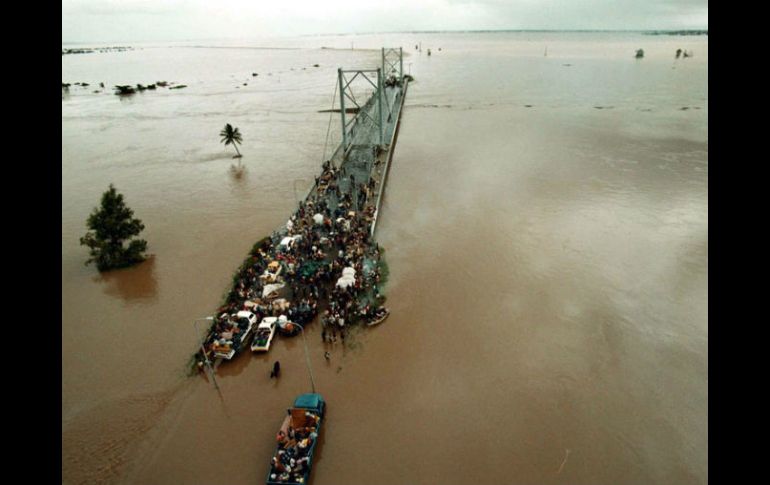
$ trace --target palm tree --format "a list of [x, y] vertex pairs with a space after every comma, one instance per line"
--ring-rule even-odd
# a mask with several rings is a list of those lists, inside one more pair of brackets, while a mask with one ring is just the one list
[[221, 142], [223, 142], [226, 146], [232, 143], [235, 148], [238, 155], [232, 158], [238, 158], [242, 157], [237, 147], [237, 144], [242, 143], [242, 138], [238, 128], [234, 128], [228, 123], [220, 133], [220, 135], [222, 138]]

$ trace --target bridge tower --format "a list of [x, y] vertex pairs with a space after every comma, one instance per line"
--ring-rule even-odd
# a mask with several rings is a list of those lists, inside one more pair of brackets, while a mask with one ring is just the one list
[[[384, 145], [384, 112], [383, 75], [382, 68], [365, 70], [345, 70], [338, 68], [338, 75], [342, 136], [342, 145], [343, 155], [352, 144], [362, 145]], [[374, 91], [362, 105], [354, 92], [355, 87], [361, 97], [361, 84], [364, 88], [373, 87]], [[346, 99], [351, 103], [354, 113], [349, 118], [346, 107]], [[367, 124], [376, 128], [376, 140], [369, 135], [372, 131], [366, 129]], [[358, 85], [353, 85], [354, 81], [358, 81]]]
[[382, 47], [382, 73], [386, 78], [392, 74], [396, 74], [399, 81], [401, 81], [403, 77], [403, 50], [401, 47], [397, 48], [387, 48]]

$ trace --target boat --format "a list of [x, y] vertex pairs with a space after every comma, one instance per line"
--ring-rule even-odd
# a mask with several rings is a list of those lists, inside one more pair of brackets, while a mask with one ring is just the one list
[[287, 414], [276, 436], [277, 444], [276, 451], [272, 458], [265, 485], [300, 485], [307, 484], [312, 468], [313, 458], [325, 413], [326, 404], [321, 395], [316, 393], [299, 394], [292, 407], [287, 410]]
[[382, 322], [389, 317], [390, 311], [386, 308], [382, 307], [382, 308], [378, 310], [375, 314], [373, 319], [367, 323], [367, 326], [373, 326], [378, 324]]
[[[248, 337], [257, 318], [255, 314], [249, 311], [240, 311], [235, 315], [228, 316], [224, 314], [219, 318], [224, 321], [226, 330], [218, 334], [213, 345], [214, 357], [230, 360], [243, 348]], [[238, 331], [235, 331], [236, 327]]]
[[286, 336], [294, 336], [298, 334], [301, 330], [301, 328], [293, 322], [289, 321], [285, 315], [282, 315], [277, 318], [277, 330], [281, 335]]
[[259, 325], [254, 336], [251, 348], [252, 352], [267, 352], [275, 335], [278, 317], [265, 317]]

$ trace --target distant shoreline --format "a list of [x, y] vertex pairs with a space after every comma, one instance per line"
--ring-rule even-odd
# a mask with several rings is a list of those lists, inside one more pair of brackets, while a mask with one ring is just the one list
[[[396, 31], [327, 33], [304, 34], [292, 36], [276, 36], [272, 38], [286, 38], [297, 37], [301, 38], [314, 37], [353, 36], [392, 34], [434, 34], [441, 33], [445, 34], [454, 33], [466, 34], [471, 33], [637, 33], [645, 35], [685, 35], [692, 36], [703, 35], [708, 36], [708, 29], [658, 29], [654, 30], [636, 29], [625, 30], [579, 29], [569, 29], [563, 30], [555, 29], [484, 29], [482, 30], [430, 30]], [[217, 39], [193, 39], [154, 41], [158, 43], [173, 42], [214, 42], [240, 40], [231, 38], [221, 38]], [[64, 41], [61, 45], [82, 45], [106, 43], [102, 41], [95, 41]], [[130, 42], [146, 42], [134, 40]]]
[[314, 37], [331, 36], [354, 35], [408, 34], [460, 33], [638, 33], [646, 35], [708, 35], [708, 29], [667, 29], [655, 30], [633, 29], [628, 30], [624, 29], [613, 30], [601, 29], [568, 29], [564, 30], [558, 29], [484, 29], [480, 30], [426, 30], [404, 31], [389, 31], [357, 33], [304, 34], [297, 37]]
[[113, 47], [95, 47], [73, 48], [62, 48], [62, 55], [81, 54], [99, 53], [112, 52], [122, 52], [132, 50], [135, 48], [128, 46], [115, 46]]
[[708, 30], [678, 30], [676, 31], [647, 31], [641, 32], [645, 35], [675, 35], [682, 36], [703, 35], [708, 36]]

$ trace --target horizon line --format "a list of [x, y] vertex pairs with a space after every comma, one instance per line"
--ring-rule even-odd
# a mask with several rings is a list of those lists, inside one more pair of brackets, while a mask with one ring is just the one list
[[[360, 35], [399, 34], [423, 34], [446, 33], [495, 33], [518, 32], [533, 32], [537, 33], [550, 32], [580, 33], [615, 32], [640, 33], [693, 32], [708, 33], [708, 27], [705, 28], [679, 28], [657, 29], [463, 29], [419, 30], [382, 31], [362, 32], [345, 32], [327, 33], [297, 34], [285, 36], [279, 35], [269, 35], [264, 37], [282, 38], [280, 37], [300, 37]], [[170, 40], [121, 40], [105, 41], [101, 40], [79, 41], [62, 41], [61, 44], [79, 44], [113, 42], [182, 42], [216, 40], [230, 40], [243, 39], [243, 37], [219, 37], [215, 38], [194, 38]]]

